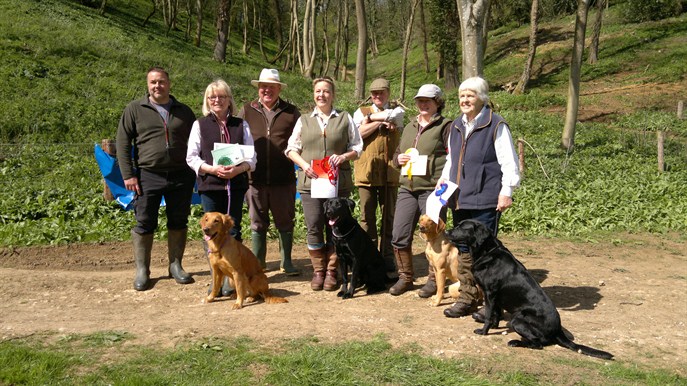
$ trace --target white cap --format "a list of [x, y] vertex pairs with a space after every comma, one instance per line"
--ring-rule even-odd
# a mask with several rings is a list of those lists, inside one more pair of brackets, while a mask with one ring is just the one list
[[438, 98], [442, 98], [443, 94], [440, 88], [433, 84], [425, 84], [420, 87], [414, 99], [423, 97], [425, 98], [429, 98], [433, 99]]
[[252, 80], [251, 83], [252, 85], [257, 87], [259, 83], [272, 83], [279, 84], [283, 87], [288, 86], [280, 81], [280, 76], [278, 70], [274, 69], [270, 69], [264, 68], [261, 72], [258, 80]]

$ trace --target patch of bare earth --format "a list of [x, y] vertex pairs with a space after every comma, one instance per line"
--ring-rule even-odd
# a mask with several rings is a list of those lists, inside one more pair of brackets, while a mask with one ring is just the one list
[[[276, 344], [286, 339], [314, 336], [324, 343], [355, 339], [366, 340], [383, 333], [393, 345], [418, 344], [428, 354], [446, 357], [492, 358], [498, 356], [518, 361], [520, 367], [545, 366], [553, 358], [581, 358], [580, 354], [555, 346], [539, 351], [509, 348], [505, 344], [517, 335], [502, 328], [485, 337], [472, 333], [479, 325], [469, 318], [449, 319], [441, 311], [452, 303], [447, 297], [440, 307], [432, 307], [414, 291], [397, 297], [385, 293], [368, 296], [361, 290], [353, 299], [342, 300], [333, 292], [313, 292], [309, 286], [311, 267], [304, 244], [294, 247], [295, 264], [304, 272], [300, 277], [287, 277], [278, 272], [278, 252], [276, 243], [269, 244], [268, 275], [273, 293], [288, 298], [289, 304], [252, 303], [237, 311], [230, 310], [230, 299], [208, 304], [202, 302], [210, 282], [209, 270], [199, 241], [190, 241], [184, 260], [185, 269], [193, 274], [196, 283], [180, 286], [166, 275], [166, 243], [156, 241], [151, 269], [155, 287], [145, 292], [134, 292], [132, 251], [129, 243], [75, 244], [69, 246], [2, 249], [0, 256], [0, 336], [3, 340], [46, 332], [85, 334], [110, 330], [125, 331], [134, 335], [133, 344], [168, 347], [205, 338], [247, 336], [267, 345]], [[502, 240], [534, 275], [557, 305], [565, 327], [574, 335], [577, 342], [613, 353], [618, 360], [674, 370], [683, 375], [687, 375], [687, 300], [687, 246], [675, 236], [623, 235], [623, 239], [583, 243], [546, 239], [525, 240], [507, 237]], [[414, 246], [417, 288], [426, 281], [427, 265], [421, 242]]]

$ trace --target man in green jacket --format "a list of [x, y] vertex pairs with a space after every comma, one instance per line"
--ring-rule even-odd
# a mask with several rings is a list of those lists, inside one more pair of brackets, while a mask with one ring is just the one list
[[136, 273], [133, 288], [139, 292], [150, 288], [150, 260], [154, 235], [158, 222], [158, 212], [163, 197], [166, 204], [168, 239], [169, 274], [180, 284], [192, 283], [193, 279], [181, 266], [187, 235], [187, 224], [196, 174], [190, 169], [185, 161], [188, 139], [195, 116], [192, 110], [170, 95], [170, 82], [168, 73], [160, 67], [152, 67], [147, 74], [147, 93], [144, 98], [130, 102], [124, 110], [119, 123], [116, 142], [117, 158], [126, 189], [136, 193], [134, 205], [136, 224], [131, 233], [133, 242]]

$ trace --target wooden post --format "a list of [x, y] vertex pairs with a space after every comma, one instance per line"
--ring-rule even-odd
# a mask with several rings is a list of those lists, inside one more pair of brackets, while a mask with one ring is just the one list
[[525, 167], [524, 156], [524, 142], [521, 138], [517, 140], [518, 146], [518, 150], [519, 170], [521, 175], [521, 179], [524, 174]]
[[[116, 156], [116, 151], [115, 140], [107, 139], [103, 139], [101, 142], [101, 146], [104, 152], [112, 156]], [[103, 198], [107, 201], [113, 201], [114, 197], [112, 193], [106, 183], [104, 179], [102, 180], [103, 188]]]
[[664, 148], [665, 132], [661, 130], [657, 130], [657, 143], [658, 165], [658, 171], [660, 172], [664, 172], [665, 170], [664, 152]]
[[677, 109], [677, 115], [678, 119], [682, 119], [684, 118], [683, 114], [684, 108], [684, 102], [683, 100], [679, 100], [678, 102]]

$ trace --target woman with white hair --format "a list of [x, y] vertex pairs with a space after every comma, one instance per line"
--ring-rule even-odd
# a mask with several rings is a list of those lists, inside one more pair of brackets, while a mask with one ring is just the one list
[[[503, 118], [494, 112], [489, 104], [488, 83], [481, 77], [472, 77], [463, 81], [459, 87], [459, 95], [461, 114], [452, 124], [449, 136], [448, 156], [436, 188], [447, 180], [459, 185], [450, 202], [452, 206], [453, 223], [455, 227], [461, 220], [472, 219], [483, 222], [496, 237], [501, 213], [512, 205], [512, 195], [520, 180], [518, 164], [509, 127]], [[472, 262], [466, 247], [459, 246], [461, 264], [459, 298], [455, 304], [444, 310], [445, 316], [454, 318], [469, 315], [476, 311], [479, 303], [480, 296], [470, 269]], [[479, 319], [479, 314], [472, 317]]]

